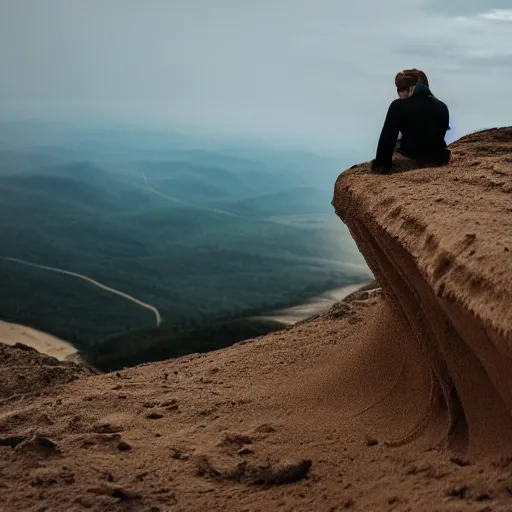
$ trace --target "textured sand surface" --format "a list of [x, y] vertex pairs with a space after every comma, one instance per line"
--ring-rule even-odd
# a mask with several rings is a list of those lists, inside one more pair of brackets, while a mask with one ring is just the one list
[[475, 456], [497, 455], [510, 448], [512, 435], [512, 264], [512, 128], [485, 131], [465, 137], [451, 146], [453, 160], [449, 167], [437, 169], [423, 169], [386, 176], [371, 176], [366, 173], [367, 166], [362, 166], [341, 175], [336, 184], [333, 203], [338, 214], [347, 224], [362, 253], [386, 292], [387, 297], [396, 312], [412, 329], [430, 375], [431, 398], [414, 435], [432, 420], [437, 421], [438, 411], [447, 412], [446, 441]]
[[335, 187], [334, 206], [346, 222], [384, 290], [356, 293], [310, 322], [217, 352], [146, 365], [113, 374], [97, 375], [73, 363], [61, 363], [33, 352], [0, 345], [0, 511], [40, 511], [305, 511], [512, 511], [511, 365], [510, 361], [512, 260], [511, 253], [512, 130], [478, 133], [453, 145], [454, 161], [447, 169], [422, 169], [392, 176], [371, 175], [366, 164], [342, 174]]

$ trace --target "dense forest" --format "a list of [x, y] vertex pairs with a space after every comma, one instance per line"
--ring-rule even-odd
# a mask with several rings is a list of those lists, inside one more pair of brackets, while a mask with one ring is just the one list
[[104, 371], [111, 371], [144, 363], [163, 360], [193, 353], [207, 352], [227, 347], [239, 341], [253, 338], [283, 329], [283, 325], [277, 322], [255, 318], [244, 317], [214, 321], [187, 327], [167, 326], [137, 330], [108, 339], [102, 343], [88, 348], [82, 354], [86, 361], [98, 369]]
[[251, 314], [294, 304], [324, 290], [368, 280], [369, 275], [345, 227], [336, 219], [330, 204], [334, 179], [342, 164], [310, 153], [198, 139], [178, 135], [135, 131], [21, 123], [0, 125], [0, 318], [44, 330], [72, 342], [84, 353], [127, 333], [156, 327], [154, 314], [148, 309], [76, 277], [28, 265], [28, 263], [80, 274], [158, 308], [169, 340], [169, 329], [195, 329]]

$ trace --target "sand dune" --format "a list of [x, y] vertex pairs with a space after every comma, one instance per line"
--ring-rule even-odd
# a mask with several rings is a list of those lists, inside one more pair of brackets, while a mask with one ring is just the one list
[[397, 511], [512, 511], [511, 360], [512, 231], [510, 217], [512, 182], [512, 129], [473, 134], [453, 145], [453, 162], [444, 169], [424, 169], [391, 176], [372, 175], [366, 163], [339, 176], [333, 201], [383, 288], [381, 292], [357, 292], [312, 321], [216, 352], [136, 367], [112, 374], [91, 376], [80, 367], [0, 344], [0, 489], [4, 510], [185, 511], [286, 512]]
[[1, 342], [10, 345], [15, 345], [19, 343], [26, 345], [35, 349], [39, 352], [53, 357], [61, 361], [65, 360], [69, 357], [77, 354], [77, 350], [70, 344], [54, 336], [31, 328], [13, 323], [5, 322], [0, 320], [0, 338]]

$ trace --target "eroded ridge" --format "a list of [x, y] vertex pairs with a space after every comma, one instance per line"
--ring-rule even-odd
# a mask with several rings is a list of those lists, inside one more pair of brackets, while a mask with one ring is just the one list
[[336, 182], [333, 203], [337, 214], [346, 223], [368, 264], [382, 285], [389, 302], [411, 329], [430, 370], [432, 382], [431, 402], [426, 404], [423, 419], [410, 434], [420, 433], [424, 423], [442, 417], [446, 421], [445, 442], [473, 453], [491, 454], [510, 449], [512, 429], [512, 290], [512, 127], [485, 131], [466, 136], [451, 146], [453, 158], [449, 166], [435, 169], [408, 169], [400, 162], [397, 173], [390, 176], [373, 175], [368, 164], [363, 164], [341, 174]]

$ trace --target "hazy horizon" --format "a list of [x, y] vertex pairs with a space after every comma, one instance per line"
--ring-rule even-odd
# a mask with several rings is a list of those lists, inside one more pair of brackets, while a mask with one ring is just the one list
[[505, 0], [453, 0], [449, 5], [437, 0], [395, 0], [393, 7], [376, 0], [348, 3], [331, 0], [307, 1], [276, 0], [253, 3], [219, 0], [215, 3], [204, 0], [151, 0], [144, 2], [129, 0], [21, 0], [0, 4], [0, 62], [3, 77], [0, 87], [0, 112], [3, 119], [28, 119], [105, 122], [198, 134], [251, 138], [298, 147], [306, 145], [342, 152], [346, 149], [372, 154], [389, 101], [396, 97], [393, 79], [398, 70], [414, 66], [426, 70], [434, 92], [451, 107], [453, 131], [449, 134], [450, 141], [474, 130], [510, 123], [512, 108], [501, 101], [500, 96], [508, 94], [508, 78], [512, 76], [512, 10]]

